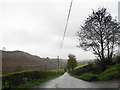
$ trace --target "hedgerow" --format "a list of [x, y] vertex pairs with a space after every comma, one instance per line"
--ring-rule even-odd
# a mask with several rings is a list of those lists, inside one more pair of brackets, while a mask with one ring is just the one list
[[25, 83], [33, 80], [41, 79], [48, 78], [50, 76], [59, 75], [57, 74], [62, 74], [63, 72], [48, 71], [21, 71], [23, 72], [18, 72], [4, 75], [0, 76], [2, 77], [2, 89], [9, 88], [13, 88], [17, 86]]

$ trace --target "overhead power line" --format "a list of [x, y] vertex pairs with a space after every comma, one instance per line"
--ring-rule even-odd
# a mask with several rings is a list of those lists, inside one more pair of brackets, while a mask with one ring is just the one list
[[[70, 15], [72, 6], [73, 0], [71, 0], [70, 6], [68, 14], [66, 23], [64, 32], [62, 41], [60, 46], [60, 50], [61, 52], [62, 48], [64, 40], [66, 33], [68, 25]], [[58, 71], [59, 69], [59, 56], [57, 56], [58, 60]], [[60, 52], [59, 53], [60, 55]]]
[[60, 47], [60, 51], [62, 48], [65, 37], [68, 25], [70, 15], [72, 6], [73, 0], [71, 0], [70, 6], [68, 14], [66, 23], [64, 32], [62, 41]]

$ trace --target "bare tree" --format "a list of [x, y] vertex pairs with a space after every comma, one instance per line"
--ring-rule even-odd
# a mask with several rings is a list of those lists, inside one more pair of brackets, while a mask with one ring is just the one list
[[92, 14], [90, 15], [89, 16], [83, 25], [81, 25], [80, 29], [81, 30], [77, 32], [77, 36], [79, 41], [79, 43], [78, 47], [82, 47], [84, 50], [88, 51], [88, 50], [93, 52], [100, 60], [104, 62], [106, 58], [110, 60], [108, 61], [112, 60], [113, 54], [115, 51], [115, 49], [114, 49], [117, 44], [119, 36], [120, 36], [120, 26], [117, 21], [117, 20], [112, 18], [112, 17], [106, 10], [106, 8], [99, 8], [98, 11], [93, 10]]

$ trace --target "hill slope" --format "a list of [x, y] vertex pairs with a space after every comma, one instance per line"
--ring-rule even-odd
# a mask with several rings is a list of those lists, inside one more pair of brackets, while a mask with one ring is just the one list
[[58, 68], [53, 64], [50, 63], [50, 62], [39, 57], [34, 55], [31, 55], [31, 54], [20, 51], [2, 51], [2, 73], [4, 74], [14, 72], [14, 71], [16, 68], [16, 66], [21, 65], [24, 69], [25, 70], [54, 70]]

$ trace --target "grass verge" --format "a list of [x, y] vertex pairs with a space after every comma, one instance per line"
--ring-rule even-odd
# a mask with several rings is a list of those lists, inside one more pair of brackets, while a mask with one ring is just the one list
[[81, 75], [77, 75], [71, 74], [70, 75], [79, 79], [81, 79], [87, 81], [93, 81], [98, 80], [98, 75], [96, 74], [89, 73], [85, 73]]
[[61, 76], [63, 74], [57, 74], [59, 75], [50, 76], [47, 78], [35, 80], [28, 82], [27, 82], [24, 84], [22, 84], [14, 88], [31, 88], [44, 82], [57, 77]]

